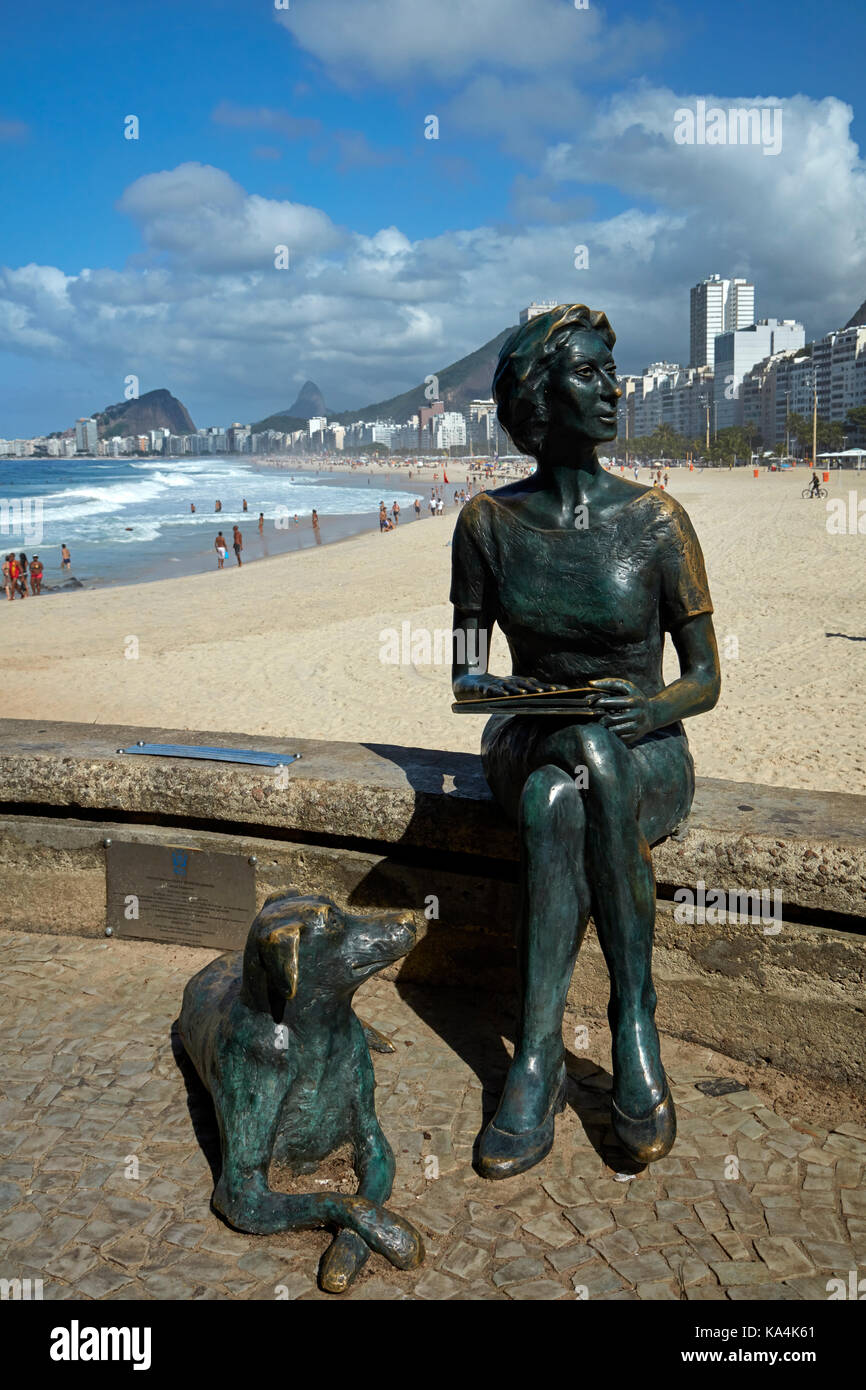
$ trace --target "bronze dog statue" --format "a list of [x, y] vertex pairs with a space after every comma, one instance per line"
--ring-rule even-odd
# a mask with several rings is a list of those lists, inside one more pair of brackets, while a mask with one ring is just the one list
[[[213, 1195], [213, 1205], [236, 1229], [260, 1234], [332, 1226], [339, 1228], [318, 1272], [323, 1290], [342, 1293], [374, 1250], [402, 1270], [419, 1265], [424, 1253], [421, 1237], [409, 1223], [383, 1208], [391, 1192], [396, 1162], [374, 1111], [375, 1080], [364, 1027], [352, 1010], [352, 997], [363, 981], [408, 952], [416, 942], [411, 913], [350, 914], [325, 896], [271, 895], [251, 926], [242, 960], [236, 951], [213, 961], [186, 984], [179, 1024], [183, 1046], [214, 1102], [221, 1140], [222, 1171]], [[270, 1189], [267, 1177], [273, 1160], [295, 1175], [314, 1171], [323, 1159], [347, 1143], [352, 1146], [359, 1187], [354, 1197], [331, 1192], [291, 1195]]]

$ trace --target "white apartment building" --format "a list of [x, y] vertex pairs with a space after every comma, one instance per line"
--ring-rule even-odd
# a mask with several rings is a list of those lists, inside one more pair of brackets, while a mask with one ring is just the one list
[[465, 416], [460, 412], [447, 411], [435, 417], [435, 448], [440, 449], [449, 449], [455, 446], [465, 446], [467, 437]]
[[521, 326], [526, 324], [532, 319], [540, 314], [549, 312], [557, 307], [557, 301], [533, 301], [530, 305], [520, 311], [519, 318], [519, 322]]
[[786, 418], [788, 414], [797, 414], [808, 419], [812, 414], [816, 383], [818, 414], [820, 418], [845, 425], [851, 408], [866, 406], [866, 326], [856, 326], [832, 332], [799, 351], [778, 353], [755, 365], [743, 382], [743, 408], [745, 421], [759, 425], [765, 444], [782, 444], [786, 438]]
[[75, 442], [77, 452], [96, 455], [98, 439], [98, 429], [96, 420], [92, 418], [80, 418], [75, 425]]
[[690, 365], [695, 368], [705, 366], [714, 369], [715, 338], [720, 334], [743, 328], [754, 322], [755, 289], [752, 283], [743, 278], [729, 279], [713, 274], [690, 290]]
[[718, 430], [741, 425], [745, 422], [742, 387], [746, 376], [759, 362], [778, 353], [802, 348], [805, 344], [805, 330], [803, 325], [794, 320], [771, 319], [762, 320], [747, 327], [718, 335], [715, 342], [716, 420]]

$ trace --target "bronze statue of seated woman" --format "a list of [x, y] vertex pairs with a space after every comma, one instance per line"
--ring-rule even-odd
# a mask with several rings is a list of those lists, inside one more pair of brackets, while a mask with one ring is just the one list
[[[536, 458], [537, 469], [529, 478], [477, 496], [461, 511], [454, 534], [452, 593], [457, 637], [453, 687], [456, 702], [504, 699], [484, 728], [481, 752], [486, 778], [498, 802], [519, 827], [522, 900], [517, 939], [522, 1002], [514, 1054], [496, 1114], [480, 1138], [479, 1169], [488, 1178], [506, 1178], [536, 1165], [552, 1148], [555, 1116], [564, 1107], [566, 1079], [562, 1027], [567, 991], [588, 918], [592, 914], [609, 971], [613, 1069], [612, 1111], [615, 1136], [635, 1162], [648, 1163], [668, 1153], [675, 1138], [675, 1115], [654, 1020], [656, 997], [651, 972], [656, 893], [649, 847], [674, 831], [689, 813], [694, 790], [693, 763], [681, 720], [713, 708], [721, 685], [704, 559], [688, 515], [669, 494], [604, 470], [595, 447], [616, 437], [618, 388], [612, 352], [615, 336], [603, 313], [572, 304], [537, 316], [515, 332], [501, 350], [493, 387], [500, 421], [519, 450]], [[513, 675], [498, 678], [486, 670], [492, 624], [502, 629], [511, 652]], [[665, 686], [661, 662], [666, 632], [679, 658], [680, 678]], [[519, 697], [516, 713], [505, 697]]]

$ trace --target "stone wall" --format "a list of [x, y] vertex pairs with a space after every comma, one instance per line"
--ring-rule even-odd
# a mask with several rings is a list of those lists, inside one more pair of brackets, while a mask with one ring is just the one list
[[[328, 893], [351, 906], [409, 907], [427, 932], [412, 955], [392, 971], [400, 978], [483, 991], [511, 1008], [514, 954], [510, 943], [517, 875], [515, 836], [490, 799], [477, 757], [434, 750], [272, 739], [223, 734], [0, 720], [0, 922], [8, 928], [101, 936], [105, 926], [105, 839], [183, 846], [256, 857], [256, 901], [285, 886]], [[863, 1040], [866, 903], [866, 798], [699, 779], [692, 817], [682, 832], [653, 850], [659, 892], [655, 973], [662, 1029], [749, 1062], [769, 1061], [784, 1071], [866, 1090], [866, 1047]], [[782, 928], [767, 935], [761, 922], [678, 922], [670, 900], [675, 889], [699, 884], [729, 892], [776, 889], [782, 901]], [[224, 763], [158, 759], [117, 753], [140, 740], [301, 752], [301, 759], [278, 778], [272, 770]], [[572, 981], [571, 1002], [588, 1020], [604, 1017], [608, 980], [598, 945], [591, 928]]]

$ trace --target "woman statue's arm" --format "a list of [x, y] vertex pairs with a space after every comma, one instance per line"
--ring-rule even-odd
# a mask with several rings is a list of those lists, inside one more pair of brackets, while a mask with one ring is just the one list
[[594, 687], [610, 692], [596, 702], [596, 709], [603, 710], [600, 722], [619, 734], [628, 745], [647, 733], [709, 710], [718, 702], [721, 683], [718, 652], [712, 618], [708, 612], [687, 619], [670, 632], [680, 665], [680, 677], [653, 696], [647, 697], [632, 682], [618, 679], [605, 679], [588, 682]]
[[536, 691], [562, 689], [563, 687], [520, 676], [497, 677], [488, 673], [489, 646], [493, 623], [491, 615], [478, 611], [472, 612], [455, 608], [453, 626], [453, 650], [452, 689], [456, 702]]

